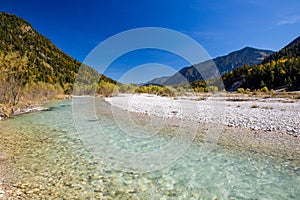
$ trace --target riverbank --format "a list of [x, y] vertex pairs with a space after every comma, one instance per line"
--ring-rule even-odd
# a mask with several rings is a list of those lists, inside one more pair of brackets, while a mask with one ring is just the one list
[[285, 133], [292, 135], [296, 137], [300, 136], [300, 130], [299, 126], [300, 122], [300, 103], [299, 99], [279, 98], [267, 98], [251, 97], [237, 96], [233, 97], [219, 96], [184, 96], [173, 98], [169, 98], [146, 94], [136, 95], [123, 94], [116, 97], [108, 98], [104, 99], [108, 102], [113, 105], [128, 111], [135, 112], [162, 117], [173, 117], [181, 119], [186, 119], [201, 122], [217, 123], [232, 127], [244, 128], [256, 131], [257, 130]]
[[28, 103], [20, 105], [12, 106], [4, 106], [1, 108], [0, 117], [0, 121], [4, 119], [7, 119], [17, 115], [27, 114], [30, 113], [37, 112], [45, 110], [49, 109], [41, 104], [42, 103], [35, 102], [31, 103]]
[[7, 119], [13, 116], [24, 114], [25, 114], [47, 110], [48, 108], [44, 106], [47, 102], [54, 100], [59, 100], [68, 99], [72, 97], [70, 95], [66, 95], [62, 94], [60, 95], [56, 95], [54, 99], [48, 99], [32, 101], [22, 100], [19, 104], [12, 106], [14, 105], [4, 105], [0, 104], [0, 121], [4, 119]]

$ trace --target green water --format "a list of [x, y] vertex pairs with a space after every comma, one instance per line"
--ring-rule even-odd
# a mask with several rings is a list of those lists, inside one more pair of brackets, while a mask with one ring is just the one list
[[[13, 154], [7, 162], [12, 168], [15, 177], [14, 191], [20, 190], [19, 197], [31, 199], [281, 199], [299, 199], [300, 193], [300, 164], [290, 159], [284, 159], [260, 154], [250, 151], [238, 151], [215, 145], [206, 156], [201, 156], [201, 144], [193, 142], [190, 146], [190, 139], [183, 138], [182, 144], [176, 140], [177, 150], [172, 145], [170, 151], [162, 151], [174, 139], [170, 133], [186, 130], [176, 128], [179, 124], [169, 124], [157, 129], [149, 127], [149, 119], [136, 116], [135, 120], [140, 124], [144, 124], [145, 128], [137, 129], [126, 124], [128, 118], [118, 118], [116, 126], [116, 118], [112, 115], [108, 104], [99, 99], [95, 103], [94, 116], [84, 114], [87, 108], [77, 102], [76, 113], [72, 109], [72, 100], [64, 101], [49, 106], [50, 110], [37, 113], [19, 116], [14, 119], [1, 123], [7, 130], [12, 132], [14, 141]], [[160, 157], [147, 157], [143, 160], [137, 157], [146, 155], [150, 152], [163, 153]], [[128, 156], [128, 151], [132, 155], [136, 155], [137, 164], [129, 163], [134, 161], [133, 157]], [[125, 115], [116, 109], [113, 115]], [[114, 149], [126, 152], [122, 155]], [[138, 173], [140, 168], [148, 172]], [[189, 147], [180, 153], [179, 149]], [[146, 158], [154, 158], [152, 163]], [[105, 140], [103, 134], [110, 139]], [[129, 131], [132, 135], [123, 133]], [[84, 116], [79, 119], [76, 115]], [[128, 157], [118, 158], [119, 155]], [[153, 168], [146, 165], [153, 165]], [[133, 172], [136, 166], [137, 171]], [[160, 119], [162, 123], [165, 119]]]

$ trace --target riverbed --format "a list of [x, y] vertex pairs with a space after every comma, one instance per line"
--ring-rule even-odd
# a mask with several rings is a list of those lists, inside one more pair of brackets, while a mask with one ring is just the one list
[[213, 123], [192, 122], [188, 120], [170, 117], [161, 117], [126, 111], [110, 105], [101, 98], [86, 97], [62, 101], [47, 106], [48, 110], [20, 116], [1, 122], [0, 158], [1, 174], [0, 180], [4, 198], [19, 199], [297, 199], [300, 194], [299, 188], [300, 178], [299, 138], [286, 134], [258, 130], [254, 132], [247, 129], [224, 126], [219, 126]]

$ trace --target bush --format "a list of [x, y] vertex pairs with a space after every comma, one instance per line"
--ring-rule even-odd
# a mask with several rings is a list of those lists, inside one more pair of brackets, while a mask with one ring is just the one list
[[215, 93], [218, 92], [218, 87], [214, 86], [208, 86], [207, 88], [209, 92]]
[[156, 94], [156, 95], [160, 93], [162, 89], [162, 87], [158, 86], [149, 85], [148, 92], [148, 93], [155, 94]]
[[101, 81], [100, 80], [98, 91], [97, 93], [105, 97], [109, 97], [113, 95], [113, 93], [118, 93], [118, 90], [115, 84], [107, 82]]
[[163, 96], [175, 96], [176, 92], [176, 90], [174, 88], [165, 86], [156, 86], [151, 85], [147, 86], [142, 86], [136, 89], [135, 89], [134, 93], [145, 93], [158, 95]]
[[198, 87], [194, 88], [194, 91], [197, 92], [201, 93], [205, 92], [205, 88], [203, 87]]
[[244, 88], [238, 88], [237, 91], [239, 93], [244, 93], [245, 92]]
[[179, 86], [179, 88], [178, 86], [176, 90], [180, 93], [184, 93], [185, 91], [185, 89], [183, 87]]
[[160, 90], [159, 95], [164, 96], [165, 96], [172, 97], [170, 96], [174, 97], [175, 96], [175, 92], [176, 92], [174, 88], [168, 87], [166, 86], [161, 89], [163, 90]]
[[127, 86], [129, 85], [124, 85], [126, 84], [122, 85], [119, 87], [119, 91], [122, 93], [126, 93], [127, 92], [129, 87]]
[[274, 97], [276, 97], [276, 91], [275, 93], [274, 89], [272, 89], [269, 91], [271, 96]]
[[268, 88], [265, 86], [262, 88], [261, 87], [261, 92], [269, 92]]
[[126, 85], [127, 84], [122, 84], [122, 85], [117, 88], [119, 88], [119, 92], [122, 93], [134, 93], [136, 89], [137, 91], [138, 87], [138, 86], [132, 84]]
[[146, 86], [142, 86], [140, 87], [136, 89], [135, 89], [134, 93], [151, 93], [148, 91], [150, 91], [148, 87]]
[[23, 91], [22, 92], [22, 99], [26, 101], [34, 101], [39, 100], [52, 99], [56, 96], [60, 94], [64, 94], [64, 91], [62, 87], [58, 84], [52, 84], [43, 82], [39, 82], [35, 83], [34, 82], [30, 84], [26, 84]]

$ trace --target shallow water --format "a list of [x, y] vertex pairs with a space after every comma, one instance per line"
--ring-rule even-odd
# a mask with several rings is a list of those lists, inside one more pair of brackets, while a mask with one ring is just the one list
[[298, 199], [300, 195], [300, 164], [290, 159], [284, 159], [256, 153], [252, 151], [239, 151], [215, 145], [205, 157], [201, 152], [201, 144], [194, 143], [190, 144], [192, 137], [181, 137], [181, 131], [185, 134], [196, 129], [181, 128], [181, 124], [165, 122], [169, 120], [130, 115], [117, 109], [113, 109], [113, 115], [108, 104], [99, 99], [94, 102], [94, 108], [86, 105], [86, 100], [78, 100], [74, 99], [73, 110], [71, 100], [63, 101], [56, 104], [50, 105], [50, 110], [37, 113], [19, 116], [14, 119], [1, 123], [11, 134], [12, 143], [6, 147], [8, 158], [5, 162], [14, 169], [14, 191], [18, 193], [15, 198], [19, 197], [31, 199], [147, 199]]

